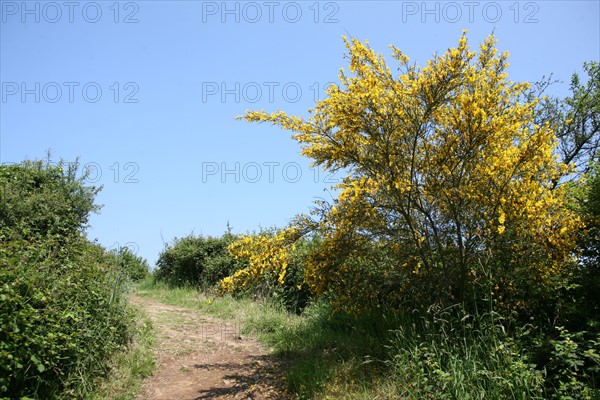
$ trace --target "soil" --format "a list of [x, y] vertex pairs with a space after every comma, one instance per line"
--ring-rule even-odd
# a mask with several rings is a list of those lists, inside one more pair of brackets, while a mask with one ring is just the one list
[[153, 375], [144, 382], [136, 400], [248, 399], [273, 399], [280, 400], [293, 398], [285, 391], [282, 373], [284, 367], [280, 360], [271, 355], [268, 349], [253, 337], [240, 334], [240, 327], [232, 323], [188, 309], [164, 304], [149, 299], [132, 296], [131, 301], [144, 309], [153, 322], [156, 337], [155, 342], [155, 354], [157, 367]]

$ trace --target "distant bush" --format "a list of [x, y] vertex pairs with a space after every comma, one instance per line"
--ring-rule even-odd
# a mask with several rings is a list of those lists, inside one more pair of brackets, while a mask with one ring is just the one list
[[108, 370], [108, 357], [116, 350], [126, 345], [130, 336], [130, 315], [122, 296], [123, 275], [112, 263], [104, 248], [87, 240], [83, 235], [90, 213], [99, 209], [94, 203], [94, 198], [99, 189], [83, 185], [85, 177], [76, 178], [77, 167], [38, 161], [0, 167], [0, 187], [1, 191], [0, 212], [0, 397], [19, 398], [25, 396], [38, 399], [57, 398], [82, 398], [93, 389], [95, 378]]
[[167, 245], [159, 256], [157, 263], [158, 268], [155, 273], [156, 278], [176, 286], [182, 286], [189, 285], [201, 288], [209, 288], [225, 277], [230, 275], [241, 267], [240, 262], [235, 260], [227, 251], [229, 244], [235, 240], [235, 236], [227, 233], [221, 237], [207, 237], [191, 235], [183, 238], [176, 238], [171, 245]]
[[124, 276], [133, 281], [140, 281], [149, 275], [149, 265], [146, 259], [135, 255], [136, 254], [127, 247], [121, 247], [120, 249], [111, 251], [110, 254], [111, 261], [114, 265]]
[[[238, 240], [239, 236], [226, 232], [222, 237], [207, 237], [190, 235], [183, 238], [177, 238], [161, 252], [157, 263], [158, 269], [154, 272], [157, 279], [175, 286], [191, 286], [203, 289], [211, 289], [225, 278], [247, 267], [248, 261], [242, 257], [238, 257], [230, 251], [229, 246]], [[288, 310], [299, 313], [308, 303], [310, 299], [308, 287], [304, 282], [304, 266], [307, 256], [318, 244], [318, 239], [303, 239], [297, 243], [285, 276], [282, 282], [278, 282], [278, 275], [273, 273], [264, 275], [243, 290], [238, 290], [237, 295], [250, 294], [254, 296], [274, 298], [281, 302]], [[271, 235], [276, 231], [267, 229], [253, 235], [257, 237], [261, 235]]]

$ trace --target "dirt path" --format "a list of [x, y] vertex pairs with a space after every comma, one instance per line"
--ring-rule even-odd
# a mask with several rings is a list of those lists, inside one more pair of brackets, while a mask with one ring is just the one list
[[239, 326], [188, 309], [163, 304], [149, 299], [133, 296], [131, 301], [143, 308], [152, 320], [156, 336], [155, 348], [157, 364], [156, 372], [143, 384], [138, 400], [220, 399], [288, 399], [292, 398], [282, 390], [282, 367], [262, 345], [253, 338], [240, 334]]

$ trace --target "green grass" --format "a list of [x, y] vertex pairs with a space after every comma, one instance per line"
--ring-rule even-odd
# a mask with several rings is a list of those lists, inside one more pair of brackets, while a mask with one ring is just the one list
[[478, 316], [466, 315], [459, 319], [457, 310], [444, 310], [432, 314], [415, 317], [403, 323], [391, 343], [388, 364], [392, 372], [391, 378], [397, 387], [401, 388], [402, 398], [415, 399], [430, 397], [434, 394], [437, 399], [536, 399], [543, 398], [543, 377], [541, 371], [536, 371], [528, 361], [527, 355], [519, 342], [505, 333], [502, 322], [494, 313], [484, 314]]
[[324, 301], [309, 305], [301, 316], [291, 314], [273, 301], [212, 297], [190, 288], [170, 288], [166, 285], [148, 280], [138, 285], [137, 294], [170, 304], [203, 311], [209, 314], [234, 321], [241, 326], [243, 332], [256, 332], [259, 338], [273, 349], [276, 356], [282, 358], [286, 368], [286, 378], [290, 391], [300, 399], [506, 399], [522, 399], [541, 398], [543, 377], [528, 364], [524, 350], [503, 332], [501, 321], [492, 314], [477, 317], [461, 315], [458, 310], [446, 310], [421, 314], [394, 316], [381, 313], [356, 318], [341, 314], [332, 314], [330, 307]]
[[153, 333], [152, 323], [148, 318], [141, 310], [137, 310], [133, 316], [133, 323], [135, 323], [135, 334], [127, 350], [117, 354], [112, 358], [110, 368], [110, 374], [104, 379], [101, 382], [93, 393], [87, 397], [90, 400], [99, 400], [103, 399], [120, 400], [129, 400], [134, 399], [139, 390], [144, 379], [152, 374], [155, 369], [155, 361], [153, 353], [154, 338]]
[[237, 299], [230, 296], [221, 297], [199, 292], [195, 289], [190, 287], [174, 288], [162, 282], [155, 282], [151, 277], [137, 284], [136, 289], [136, 294], [142, 297], [150, 298], [163, 303], [201, 311], [214, 316], [228, 320], [234, 323], [243, 325], [245, 334], [253, 330], [260, 335], [268, 334], [278, 329], [277, 327], [290, 326], [296, 318], [288, 313], [280, 306], [273, 302], [248, 299]]

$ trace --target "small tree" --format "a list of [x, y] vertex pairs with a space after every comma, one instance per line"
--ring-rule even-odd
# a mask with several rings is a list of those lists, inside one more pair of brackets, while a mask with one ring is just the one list
[[[548, 124], [536, 125], [534, 120], [536, 101], [519, 102], [529, 85], [509, 81], [506, 71], [508, 53], [498, 54], [493, 36], [488, 37], [477, 54], [469, 49], [464, 32], [457, 46], [435, 57], [424, 67], [409, 65], [409, 58], [392, 46], [393, 57], [400, 63], [400, 76], [394, 76], [381, 56], [357, 40], [345, 40], [350, 60], [349, 75], [342, 69], [340, 76], [341, 84], [329, 86], [326, 99], [319, 101], [308, 119], [287, 115], [283, 112], [247, 111], [245, 119], [251, 122], [270, 122], [295, 133], [293, 137], [303, 146], [301, 153], [328, 171], [347, 171], [345, 179], [338, 185], [339, 195], [332, 204], [321, 202], [311, 218], [301, 217], [286, 231], [257, 243], [253, 238], [244, 238], [234, 246], [236, 253], [253, 252], [246, 274], [260, 274], [270, 269], [285, 275], [287, 251], [295, 240], [308, 230], [317, 230], [324, 239], [320, 247], [310, 258], [305, 279], [315, 294], [331, 293], [339, 307], [358, 312], [380, 303], [412, 304], [460, 302], [495, 291], [513, 298], [500, 300], [514, 306], [524, 306], [527, 294], [535, 288], [552, 288], [565, 265], [575, 244], [573, 232], [579, 224], [576, 214], [565, 208], [565, 190], [552, 184], [568, 170], [555, 156], [556, 136]], [[224, 282], [224, 286], [232, 287], [246, 279], [242, 272]]]

